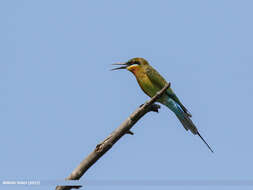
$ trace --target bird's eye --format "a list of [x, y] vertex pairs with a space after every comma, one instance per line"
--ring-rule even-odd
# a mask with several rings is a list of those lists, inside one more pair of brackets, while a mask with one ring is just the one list
[[140, 63], [141, 62], [135, 61], [131, 64], [134, 65], [135, 64], [136, 65], [140, 65]]

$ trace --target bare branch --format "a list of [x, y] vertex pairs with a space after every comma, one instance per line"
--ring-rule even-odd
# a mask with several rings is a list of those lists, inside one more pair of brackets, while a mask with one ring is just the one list
[[[135, 123], [147, 113], [151, 111], [158, 112], [160, 106], [156, 104], [154, 104], [164, 93], [170, 86], [170, 82], [166, 86], [153, 97], [148, 101], [137, 109], [114, 131], [103, 141], [96, 146], [95, 150], [88, 155], [71, 174], [65, 179], [68, 180], [79, 180], [89, 168], [113, 146], [120, 138], [126, 134], [133, 134], [130, 129], [134, 126]], [[56, 190], [69, 190], [73, 188], [80, 188], [80, 186], [58, 186], [57, 185]]]

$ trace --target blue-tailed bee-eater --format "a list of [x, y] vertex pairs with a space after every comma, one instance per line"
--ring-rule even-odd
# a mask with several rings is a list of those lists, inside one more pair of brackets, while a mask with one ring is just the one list
[[[155, 96], [157, 92], [161, 90], [167, 83], [165, 79], [143, 58], [135, 58], [131, 59], [125, 63], [117, 63], [112, 65], [119, 65], [120, 67], [111, 70], [126, 69], [133, 73], [136, 78], [138, 83], [141, 88], [147, 95], [151, 97]], [[198, 130], [190, 118], [192, 116], [176, 95], [172, 90], [171, 88], [168, 88], [164, 95], [157, 101], [166, 106], [175, 113], [175, 114], [186, 130], [190, 130], [194, 135], [198, 135], [200, 137], [210, 150], [212, 153], [213, 151], [211, 148], [203, 138], [198, 131]]]

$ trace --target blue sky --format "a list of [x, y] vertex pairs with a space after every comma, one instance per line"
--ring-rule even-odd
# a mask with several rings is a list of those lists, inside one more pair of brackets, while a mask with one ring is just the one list
[[[135, 136], [125, 136], [100, 160], [81, 179], [98, 180], [245, 180], [252, 179], [253, 173], [252, 133], [253, 59], [253, 50], [252, 1], [217, 0], [213, 1], [188, 0], [170, 1], [162, 0], [154, 1], [134, 0], [122, 1], [110, 0], [97, 2], [89, 0], [83, 1], [78, 0], [74, 1], [59, 0], [51, 1], [14, 0], [10, 1], [2, 0], [0, 4], [1, 41], [0, 50], [0, 123], [1, 127], [0, 140], [1, 147], [0, 180], [59, 180], [67, 177], [70, 173], [95, 146], [107, 136], [133, 111], [141, 104], [149, 99], [139, 88], [133, 75], [127, 71], [109, 72], [112, 63], [126, 61], [133, 57], [144, 57], [171, 83], [174, 91], [193, 115], [193, 120], [201, 133], [214, 150], [215, 154], [211, 153], [198, 137], [185, 131], [171, 111], [162, 106], [159, 114], [150, 113], [134, 126]], [[251, 187], [214, 187], [218, 189], [248, 189]], [[208, 185], [207, 187], [190, 187], [187, 189], [214, 189]], [[5, 185], [3, 189], [20, 189], [20, 186], [9, 186]], [[110, 189], [113, 187], [88, 187], [85, 189]], [[146, 187], [132, 187], [132, 189], [146, 189]], [[41, 186], [36, 189], [54, 188]], [[181, 190], [186, 187], [170, 187]], [[26, 185], [25, 189], [35, 189]], [[119, 189], [127, 189], [130, 187], [119, 187]], [[164, 187], [152, 187], [160, 190]]]

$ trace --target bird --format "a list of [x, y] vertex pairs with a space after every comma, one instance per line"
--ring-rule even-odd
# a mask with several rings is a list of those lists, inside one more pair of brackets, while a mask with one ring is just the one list
[[[166, 84], [168, 84], [166, 80], [150, 65], [148, 61], [143, 58], [138, 57], [130, 59], [126, 62], [122, 63], [117, 63], [111, 64], [119, 66], [110, 70], [118, 70], [125, 69], [131, 72], [135, 77], [140, 87], [144, 93], [151, 97], [155, 96]], [[181, 102], [173, 90], [169, 87], [161, 98], [160, 97], [157, 101], [162, 104], [169, 108], [173, 112], [174, 112], [176, 116], [179, 120], [186, 131], [190, 130], [194, 135], [198, 135], [212, 153], [214, 153], [213, 149], [209, 145], [201, 135], [195, 125], [191, 119], [192, 115]]]

